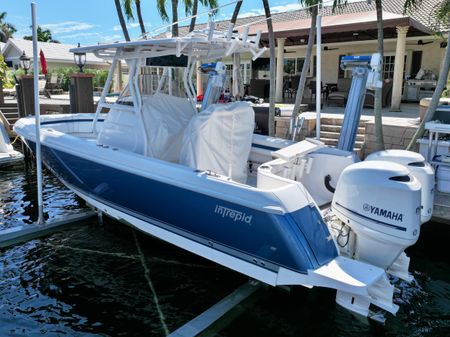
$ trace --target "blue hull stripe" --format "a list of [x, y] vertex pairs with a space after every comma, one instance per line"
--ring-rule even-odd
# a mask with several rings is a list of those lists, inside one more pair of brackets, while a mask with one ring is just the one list
[[276, 147], [269, 146], [253, 143], [252, 142], [252, 147], [257, 148], [258, 148], [266, 150], [275, 151], [280, 150], [280, 148], [276, 148]]
[[408, 229], [404, 227], [391, 224], [377, 220], [374, 219], [349, 209], [345, 207], [338, 203], [336, 203], [337, 205], [350, 212], [358, 216], [384, 226], [390, 227], [395, 229], [398, 230], [406, 232], [407, 230]]
[[[60, 123], [69, 123], [88, 122], [93, 122], [93, 119], [85, 118], [83, 118], [78, 119], [60, 120], [45, 121], [40, 123], [42, 124], [40, 125], [62, 124]], [[105, 120], [103, 119], [98, 119], [98, 122], [102, 122]]]

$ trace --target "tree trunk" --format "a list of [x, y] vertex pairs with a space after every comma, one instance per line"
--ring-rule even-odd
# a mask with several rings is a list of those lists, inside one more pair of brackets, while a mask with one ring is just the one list
[[130, 39], [126, 25], [123, 15], [121, 6], [120, 1], [121, 0], [115, 0], [115, 4], [119, 20], [124, 36], [126, 41], [130, 41]]
[[318, 6], [313, 6], [311, 13], [311, 23], [309, 35], [308, 39], [308, 43], [304, 62], [300, 78], [298, 85], [295, 102], [291, 118], [293, 122], [299, 111], [300, 104], [302, 103], [303, 96], [306, 82], [306, 78], [309, 71], [311, 57], [314, 44], [315, 36], [316, 24], [317, 20]]
[[[375, 147], [377, 151], [385, 150], [383, 135], [382, 108], [382, 88], [376, 88], [374, 94], [374, 110], [375, 132]], [[382, 9], [382, 0], [375, 0], [376, 5], [377, 19], [377, 36], [378, 42], [377, 51], [381, 56], [381, 75], [383, 79], [383, 74], [384, 42], [383, 26]]]
[[240, 11], [241, 6], [243, 1], [238, 1], [240, 2], [237, 2], [231, 19], [230, 22], [230, 23], [234, 25], [236, 23], [238, 15]]
[[172, 7], [172, 24], [173, 22], [172, 29], [172, 37], [178, 37], [179, 33], [178, 26], [178, 0], [173, 0], [171, 1]]
[[136, 10], [140, 27], [142, 35], [143, 33], [143, 36], [146, 32], [145, 25], [142, 17], [141, 6], [140, 0], [135, 0], [136, 8]]
[[275, 134], [274, 120], [275, 106], [274, 99], [275, 101], [275, 41], [272, 22], [270, 10], [268, 0], [263, 0], [263, 3], [265, 14], [267, 21], [269, 41], [270, 55], [270, 80], [269, 103], [269, 136], [274, 136]]
[[443, 91], [446, 85], [447, 79], [449, 74], [450, 66], [450, 53], [449, 49], [450, 39], [450, 31], [448, 35], [447, 45], [444, 58], [444, 62], [440, 70], [438, 82], [430, 103], [428, 107], [425, 115], [418, 129], [414, 135], [412, 139], [408, 145], [407, 150], [413, 149], [416, 145], [417, 140], [423, 136], [425, 130], [424, 127], [426, 122], [433, 120], [434, 115]]
[[194, 0], [192, 10], [192, 18], [190, 23], [189, 32], [192, 32], [194, 30], [196, 21], [196, 17], [198, 10], [198, 0]]

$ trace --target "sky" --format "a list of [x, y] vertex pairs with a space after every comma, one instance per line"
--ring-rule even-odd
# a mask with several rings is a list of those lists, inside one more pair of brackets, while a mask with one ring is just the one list
[[[124, 40], [113, 0], [34, 0], [37, 4], [37, 16], [38, 24], [51, 30], [53, 38], [63, 43], [75, 45], [79, 43], [83, 46], [100, 43]], [[12, 23], [18, 30], [14, 35], [15, 38], [21, 38], [25, 35], [30, 35], [31, 15], [30, 0], [0, 0], [0, 12], [7, 12], [6, 22]], [[156, 6], [156, 0], [141, 0], [142, 11], [147, 31], [151, 31], [165, 24], [160, 18]], [[271, 0], [270, 5], [272, 13], [291, 11], [301, 8], [296, 0]], [[241, 16], [260, 15], [264, 13], [261, 0], [244, 0], [241, 10]], [[222, 8], [216, 16], [216, 20], [230, 19], [235, 5], [231, 4]], [[140, 31], [137, 20], [128, 22], [129, 32], [132, 38], [138, 38]], [[218, 0], [221, 6], [228, 4], [233, 0]], [[184, 8], [180, 5], [179, 12], [179, 17], [184, 18]], [[170, 1], [167, 0], [167, 9], [170, 16]], [[202, 16], [202, 21], [207, 20], [207, 16]], [[204, 8], [198, 12], [204, 12]]]

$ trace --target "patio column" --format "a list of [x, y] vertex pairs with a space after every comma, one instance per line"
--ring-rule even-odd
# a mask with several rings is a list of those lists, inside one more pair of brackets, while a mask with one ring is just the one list
[[277, 38], [277, 47], [276, 70], [276, 88], [275, 101], [278, 102], [282, 102], [283, 100], [283, 86], [284, 64], [284, 52], [285, 38]]
[[404, 59], [405, 55], [406, 41], [406, 37], [409, 27], [407, 26], [396, 26], [397, 34], [397, 38], [395, 59], [394, 70], [393, 85], [392, 92], [391, 111], [401, 111], [400, 104], [401, 106], [401, 100], [403, 81], [403, 72], [405, 64]]

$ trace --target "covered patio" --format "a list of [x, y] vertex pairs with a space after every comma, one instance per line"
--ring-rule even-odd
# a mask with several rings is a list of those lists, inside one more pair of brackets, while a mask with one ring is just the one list
[[[400, 112], [403, 108], [402, 101], [417, 102], [422, 98], [431, 96], [443, 56], [445, 45], [442, 39], [437, 37], [424, 23], [423, 19], [391, 12], [384, 9], [383, 16], [385, 53], [383, 75], [385, 81], [384, 108], [394, 112]], [[377, 52], [377, 27], [376, 12], [362, 2], [349, 4], [333, 13], [331, 7], [324, 7], [322, 15], [322, 98], [326, 109], [328, 98], [337, 96], [331, 92], [338, 91], [343, 93], [342, 99], [330, 100], [330, 104], [345, 106], [346, 99], [345, 92], [348, 92], [352, 72], [342, 70], [339, 66], [341, 57], [347, 55], [362, 55]], [[308, 13], [303, 10], [290, 18], [274, 20], [273, 24], [276, 41], [276, 102], [293, 102], [305, 56], [311, 20]], [[248, 93], [268, 99], [268, 52], [261, 59], [251, 63], [251, 79], [247, 73]], [[316, 51], [314, 46], [303, 102], [315, 102]], [[416, 96], [412, 98], [405, 95], [407, 79], [414, 79], [422, 69], [426, 70], [425, 80], [430, 80], [426, 91], [418, 84]], [[257, 30], [262, 30], [261, 42], [268, 46], [268, 36], [266, 22], [250, 25], [249, 34], [256, 34]], [[426, 55], [433, 55], [433, 57], [423, 57]], [[401, 3], [395, 0], [391, 3]]]

